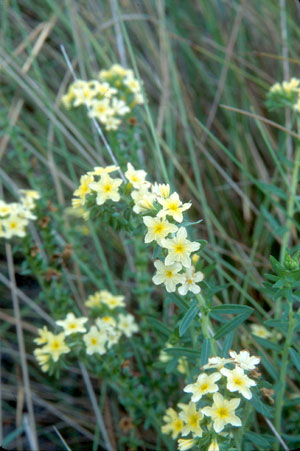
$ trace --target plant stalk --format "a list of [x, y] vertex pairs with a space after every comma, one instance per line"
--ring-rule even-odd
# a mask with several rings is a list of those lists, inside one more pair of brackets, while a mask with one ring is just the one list
[[201, 317], [200, 321], [201, 321], [202, 330], [204, 337], [209, 339], [211, 343], [211, 347], [214, 354], [215, 355], [217, 355], [217, 347], [215, 339], [213, 337], [213, 330], [211, 322], [209, 318], [208, 312], [205, 300], [201, 294], [200, 292], [199, 294], [195, 295], [197, 299], [201, 308]]

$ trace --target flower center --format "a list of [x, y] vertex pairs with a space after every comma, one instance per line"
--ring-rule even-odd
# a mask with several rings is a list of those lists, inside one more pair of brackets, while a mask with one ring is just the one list
[[168, 278], [172, 278], [173, 276], [173, 272], [169, 270], [167, 270], [165, 274], [166, 277]]
[[228, 416], [228, 409], [227, 409], [223, 407], [222, 407], [217, 410], [217, 414], [219, 417], [220, 418], [227, 418]]
[[198, 423], [198, 416], [194, 414], [195, 415], [191, 415], [189, 421], [189, 422], [192, 427], [196, 427]]
[[108, 184], [104, 186], [104, 191], [107, 192], [111, 192], [112, 188], [111, 185]]
[[159, 225], [156, 225], [154, 229], [155, 233], [159, 234], [160, 233], [164, 230], [164, 228], [162, 224], [157, 224]]
[[203, 391], [204, 391], [208, 389], [208, 385], [209, 384], [205, 383], [203, 384], [202, 384], [200, 388], [202, 392]]
[[178, 205], [174, 203], [170, 203], [168, 207], [169, 210], [174, 211], [174, 212], [178, 210]]
[[175, 430], [180, 431], [181, 431], [182, 427], [182, 421], [178, 419], [178, 420], [175, 421], [174, 426]]
[[243, 384], [242, 380], [241, 379], [237, 377], [237, 378], [234, 379], [234, 383], [239, 386], [242, 386]]
[[97, 339], [94, 337], [91, 338], [91, 343], [94, 345], [98, 344], [97, 343]]
[[178, 253], [182, 254], [183, 253], [185, 248], [184, 247], [182, 244], [179, 244], [175, 246], [175, 252]]
[[54, 341], [52, 345], [53, 349], [59, 349], [60, 346], [58, 341]]

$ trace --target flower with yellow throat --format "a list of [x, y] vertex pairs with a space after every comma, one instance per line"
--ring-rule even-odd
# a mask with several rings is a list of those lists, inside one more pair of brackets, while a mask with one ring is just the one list
[[202, 408], [202, 411], [204, 415], [211, 417], [213, 424], [214, 429], [216, 433], [221, 432], [228, 423], [234, 426], [239, 427], [242, 425], [241, 420], [238, 416], [235, 415], [235, 410], [239, 406], [240, 402], [240, 398], [234, 398], [230, 400], [225, 399], [220, 393], [215, 393], [213, 396], [213, 405]]

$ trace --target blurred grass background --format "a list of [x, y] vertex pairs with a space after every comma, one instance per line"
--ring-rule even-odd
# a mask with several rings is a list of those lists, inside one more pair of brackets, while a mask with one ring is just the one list
[[[225, 284], [221, 296], [223, 302], [244, 303], [254, 306], [259, 320], [268, 318], [273, 308], [273, 301], [265, 297], [261, 289], [262, 277], [269, 266], [269, 254], [278, 256], [284, 231], [293, 149], [293, 121], [289, 115], [269, 114], [265, 107], [266, 93], [272, 83], [299, 74], [300, 6], [296, 0], [254, 0], [250, 2], [237, 0], [199, 0], [195, 1], [165, 0], [150, 1], [110, 0], [103, 1], [3, 0], [1, 4], [0, 58], [1, 106], [0, 176], [4, 189], [13, 199], [15, 186], [36, 188], [58, 207], [62, 217], [56, 228], [68, 244], [71, 222], [61, 213], [67, 208], [80, 176], [96, 164], [111, 164], [109, 157], [88, 119], [77, 111], [66, 111], [59, 103], [72, 79], [59, 47], [64, 45], [78, 76], [84, 79], [95, 78], [98, 72], [116, 62], [137, 69], [147, 94], [150, 115], [142, 107], [142, 156], [141, 163], [154, 180], [165, 181], [167, 174], [171, 184], [185, 200], [193, 200], [193, 219], [203, 219], [196, 233], [209, 242], [204, 254], [206, 264], [216, 263], [215, 273], [218, 283]], [[34, 403], [38, 409], [38, 424], [46, 426], [40, 431], [45, 449], [63, 449], [62, 442], [51, 426], [55, 423], [72, 449], [89, 449], [91, 439], [97, 445], [91, 424], [94, 420], [86, 394], [81, 390], [78, 372], [75, 368], [70, 376], [50, 385], [37, 368], [29, 351], [28, 360]], [[2, 377], [2, 432], [7, 438], [6, 447], [13, 450], [17, 436], [23, 432], [22, 409], [24, 398], [15, 333], [15, 320], [9, 303], [8, 274], [4, 247], [1, 243], [1, 307]], [[107, 260], [113, 274], [120, 272], [119, 256], [129, 258], [118, 240], [99, 243], [94, 233], [90, 239], [85, 239], [83, 252], [89, 253], [96, 245], [95, 266], [111, 283]], [[103, 395], [100, 402], [107, 405], [105, 420], [116, 447], [120, 429], [114, 418], [118, 396], [107, 398]], [[20, 274], [21, 259], [15, 262], [18, 287], [32, 299], [38, 292], [36, 282]], [[32, 349], [31, 339], [36, 326], [27, 307], [22, 304], [22, 326], [27, 340], [26, 349]], [[85, 273], [84, 259], [78, 247], [77, 262], [84, 275], [96, 283], [98, 271]], [[124, 277], [115, 283], [126, 291], [131, 290]], [[294, 221], [294, 239], [290, 246], [296, 246], [298, 223]], [[73, 387], [72, 396], [66, 394], [64, 385]], [[85, 293], [77, 280], [79, 296]]]

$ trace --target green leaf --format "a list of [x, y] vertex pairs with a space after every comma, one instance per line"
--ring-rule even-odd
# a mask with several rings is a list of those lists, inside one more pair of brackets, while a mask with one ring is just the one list
[[280, 329], [283, 333], [284, 332], [287, 330], [289, 323], [288, 321], [283, 321], [279, 319], [272, 319], [264, 322], [264, 325], [268, 327], [272, 327]]
[[161, 251], [161, 247], [157, 244], [156, 245], [153, 252], [152, 259], [155, 260], [157, 258]]
[[180, 337], [182, 337], [190, 326], [193, 320], [200, 310], [200, 307], [197, 300], [195, 299], [192, 303], [182, 319], [179, 324], [179, 333]]
[[202, 345], [201, 352], [200, 362], [200, 366], [202, 366], [206, 364], [210, 355], [211, 347], [211, 341], [209, 338], [205, 338]]
[[270, 436], [271, 435], [260, 434], [252, 432], [251, 433], [250, 431], [245, 433], [245, 438], [252, 442], [254, 444], [268, 450], [270, 449], [270, 444], [271, 446], [274, 442], [274, 437]]
[[186, 227], [193, 225], [195, 225], [200, 223], [204, 220], [201, 219], [200, 220], [193, 222], [183, 222], [182, 221], [181, 226]]
[[277, 352], [279, 352], [281, 351], [281, 347], [278, 345], [268, 340], [257, 336], [253, 336], [253, 337], [257, 343], [264, 347], [264, 348], [273, 350]]
[[256, 411], [265, 416], [269, 418], [272, 418], [273, 416], [273, 409], [271, 409], [271, 407], [263, 403], [255, 392], [252, 392], [252, 396], [253, 395], [250, 401]]
[[224, 358], [226, 358], [228, 355], [229, 350], [231, 349], [234, 336], [234, 331], [233, 331], [229, 333], [224, 340], [223, 347], [222, 345], [221, 356]]
[[160, 332], [167, 337], [169, 337], [170, 336], [172, 332], [171, 329], [170, 329], [161, 322], [154, 318], [150, 316], [148, 316], [147, 315], [146, 320], [149, 324], [153, 326], [153, 328]]
[[212, 308], [211, 312], [217, 313], [228, 314], [233, 314], [244, 313], [249, 312], [249, 316], [253, 311], [254, 309], [248, 306], [235, 304], [222, 304], [224, 305], [219, 305]]
[[197, 351], [192, 349], [181, 347], [175, 347], [171, 348], [167, 348], [163, 349], [164, 352], [174, 355], [178, 357], [184, 356], [191, 357], [195, 358], [195, 357], [199, 358], [201, 354], [200, 351]]
[[270, 192], [270, 193], [274, 194], [278, 197], [282, 199], [286, 199], [287, 197], [286, 192], [276, 186], [268, 184], [264, 182], [257, 182], [258, 186], [266, 193]]
[[215, 334], [214, 338], [217, 340], [231, 332], [232, 332], [242, 323], [248, 318], [253, 310], [252, 308], [251, 311], [246, 311], [246, 312], [239, 315], [219, 328]]
[[261, 361], [262, 365], [263, 365], [270, 375], [274, 380], [275, 382], [278, 378], [278, 371], [276, 371], [273, 365], [265, 358], [263, 354], [260, 353]]
[[300, 372], [300, 354], [293, 349], [291, 347], [290, 352], [290, 353], [292, 361], [299, 372]]

